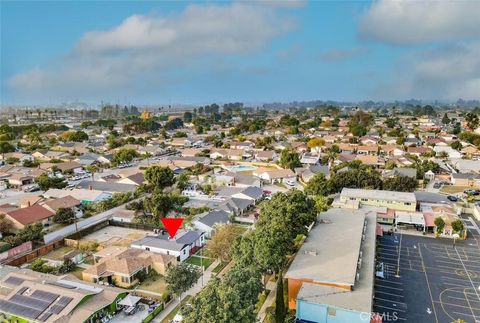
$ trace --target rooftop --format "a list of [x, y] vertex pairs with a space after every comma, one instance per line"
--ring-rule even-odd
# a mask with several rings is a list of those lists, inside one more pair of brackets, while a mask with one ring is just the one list
[[348, 197], [361, 198], [381, 200], [388, 200], [402, 202], [416, 203], [416, 198], [414, 193], [393, 191], [379, 190], [356, 189], [348, 188], [343, 188], [341, 194], [342, 197]]
[[357, 265], [365, 220], [366, 212], [341, 209], [331, 209], [319, 216], [319, 222], [313, 227], [306, 240], [295, 257], [285, 277], [302, 280], [307, 280], [316, 283], [343, 285], [349, 287], [355, 285], [355, 280]]

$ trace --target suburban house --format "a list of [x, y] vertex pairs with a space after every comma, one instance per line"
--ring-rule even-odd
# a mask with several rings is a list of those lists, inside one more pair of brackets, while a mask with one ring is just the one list
[[206, 213], [199, 214], [193, 222], [194, 227], [198, 230], [205, 232], [207, 237], [211, 237], [213, 234], [217, 225], [221, 225], [226, 224], [230, 222], [230, 217], [231, 215], [227, 212], [223, 210], [213, 210], [215, 211], [204, 212]]
[[359, 189], [343, 188], [338, 200], [334, 201], [334, 206], [353, 208], [357, 208], [362, 205], [380, 207], [385, 207], [391, 209], [406, 211], [415, 211], [417, 204], [416, 198], [414, 193], [392, 191]]
[[416, 168], [398, 167], [395, 168], [391, 170], [385, 170], [382, 175], [385, 178], [392, 178], [396, 176], [401, 176], [410, 177], [416, 179], [417, 175], [417, 171]]
[[177, 261], [182, 262], [193, 254], [205, 244], [205, 232], [199, 231], [183, 230], [179, 230], [175, 236], [171, 239], [168, 233], [162, 230], [160, 234], [157, 235], [147, 236], [139, 240], [132, 242], [131, 246], [132, 248], [141, 249], [164, 255], [171, 255], [176, 257]]
[[304, 153], [301, 157], [300, 162], [305, 165], [305, 164], [310, 165], [316, 165], [320, 163], [320, 159], [318, 155], [313, 155], [308, 153]]
[[256, 160], [265, 162], [273, 160], [275, 160], [279, 157], [278, 156], [275, 151], [271, 150], [262, 150], [264, 151], [259, 151], [255, 152], [254, 157]]
[[253, 175], [271, 184], [283, 182], [289, 182], [296, 183], [296, 175], [292, 170], [288, 169], [280, 169], [264, 168], [260, 167], [252, 172]]
[[14, 173], [9, 176], [7, 180], [10, 186], [10, 187], [19, 189], [23, 186], [32, 184], [34, 183], [34, 179], [31, 175], [27, 175], [20, 173]]
[[74, 161], [68, 161], [70, 162], [66, 162], [55, 164], [54, 163], [54, 167], [64, 174], [71, 173], [77, 173], [83, 170], [83, 166], [79, 163]]
[[294, 259], [285, 276], [288, 283], [288, 304], [289, 308], [296, 311], [297, 322], [307, 322], [330, 323], [339, 322], [360, 323], [371, 322], [368, 314], [367, 320], [360, 314], [365, 313], [371, 314], [373, 305], [373, 287], [375, 259], [376, 222], [376, 213], [372, 211], [331, 209], [319, 216], [319, 221], [312, 229]]
[[81, 208], [81, 201], [69, 195], [63, 197], [49, 200], [41, 204], [43, 207], [55, 213], [61, 208], [65, 208], [72, 209], [77, 218], [81, 218], [83, 214]]
[[37, 204], [24, 208], [19, 208], [9, 212], [5, 212], [5, 217], [12, 222], [14, 231], [23, 229], [25, 226], [39, 222], [44, 226], [49, 226], [53, 223], [52, 219], [55, 214], [56, 213], [38, 204]]
[[301, 180], [307, 183], [318, 173], [323, 173], [327, 179], [330, 177], [330, 171], [328, 165], [311, 165], [307, 167], [305, 167], [295, 168], [295, 172], [297, 176], [298, 175]]
[[252, 186], [247, 187], [225, 187], [221, 188], [217, 195], [217, 196], [227, 198], [231, 197], [232, 198], [250, 200], [255, 204], [263, 198], [264, 193], [262, 189], [258, 187]]
[[467, 173], [453, 173], [449, 176], [451, 176], [451, 182], [453, 185], [460, 186], [471, 187], [476, 186], [480, 186], [480, 176], [479, 174]]
[[210, 154], [210, 158], [213, 159], [222, 159], [237, 160], [242, 160], [245, 153], [245, 151], [241, 149], [213, 149]]
[[60, 198], [69, 195], [73, 196], [77, 199], [81, 201], [83, 205], [86, 205], [99, 202], [105, 200], [112, 198], [112, 194], [107, 192], [91, 189], [74, 189], [70, 190], [54, 189], [50, 189], [42, 194], [46, 198]]
[[94, 259], [96, 259], [96, 263], [82, 272], [82, 279], [89, 282], [96, 283], [101, 282], [109, 284], [115, 283], [115, 285], [126, 288], [133, 286], [139, 282], [139, 276], [149, 273], [152, 269], [161, 275], [165, 275], [167, 268], [176, 264], [176, 260], [174, 256], [170, 256], [151, 252], [139, 249], [111, 246], [104, 249], [99, 252], [100, 256], [98, 254], [94, 255]]

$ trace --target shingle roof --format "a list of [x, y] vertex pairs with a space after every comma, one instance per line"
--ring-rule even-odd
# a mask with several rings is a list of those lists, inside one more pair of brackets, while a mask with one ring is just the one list
[[54, 215], [55, 213], [36, 203], [35, 205], [28, 207], [15, 210], [7, 213], [10, 217], [14, 219], [23, 225], [27, 225], [50, 217]]
[[223, 210], [216, 210], [207, 213], [203, 216], [198, 219], [197, 221], [201, 223], [210, 227], [212, 227], [216, 224], [220, 224], [228, 223], [230, 214]]

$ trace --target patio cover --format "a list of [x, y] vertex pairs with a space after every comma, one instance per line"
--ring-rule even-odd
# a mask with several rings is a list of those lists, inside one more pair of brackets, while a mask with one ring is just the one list
[[118, 303], [118, 305], [129, 306], [127, 307], [134, 306], [140, 301], [141, 297], [134, 296], [129, 294], [130, 295], [128, 295]]
[[425, 227], [426, 223], [422, 212], [401, 212], [397, 211], [395, 214], [396, 222], [397, 224], [402, 223], [418, 225], [421, 225]]

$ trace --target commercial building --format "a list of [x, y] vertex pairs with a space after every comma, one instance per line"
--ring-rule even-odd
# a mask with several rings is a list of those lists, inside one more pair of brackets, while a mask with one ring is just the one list
[[415, 211], [417, 206], [415, 194], [407, 192], [388, 191], [382, 190], [352, 189], [350, 188], [343, 188], [339, 199], [335, 202], [334, 206], [351, 208], [356, 209], [363, 205], [379, 207], [385, 207], [389, 209], [404, 211]]
[[296, 309], [297, 322], [347, 322], [352, 323], [359, 322], [370, 322], [370, 314], [372, 310], [374, 275], [375, 239], [376, 235], [376, 212], [371, 210], [357, 210], [332, 209], [320, 215], [318, 223], [311, 231], [297, 254], [285, 276], [288, 281], [288, 303], [290, 309]]

